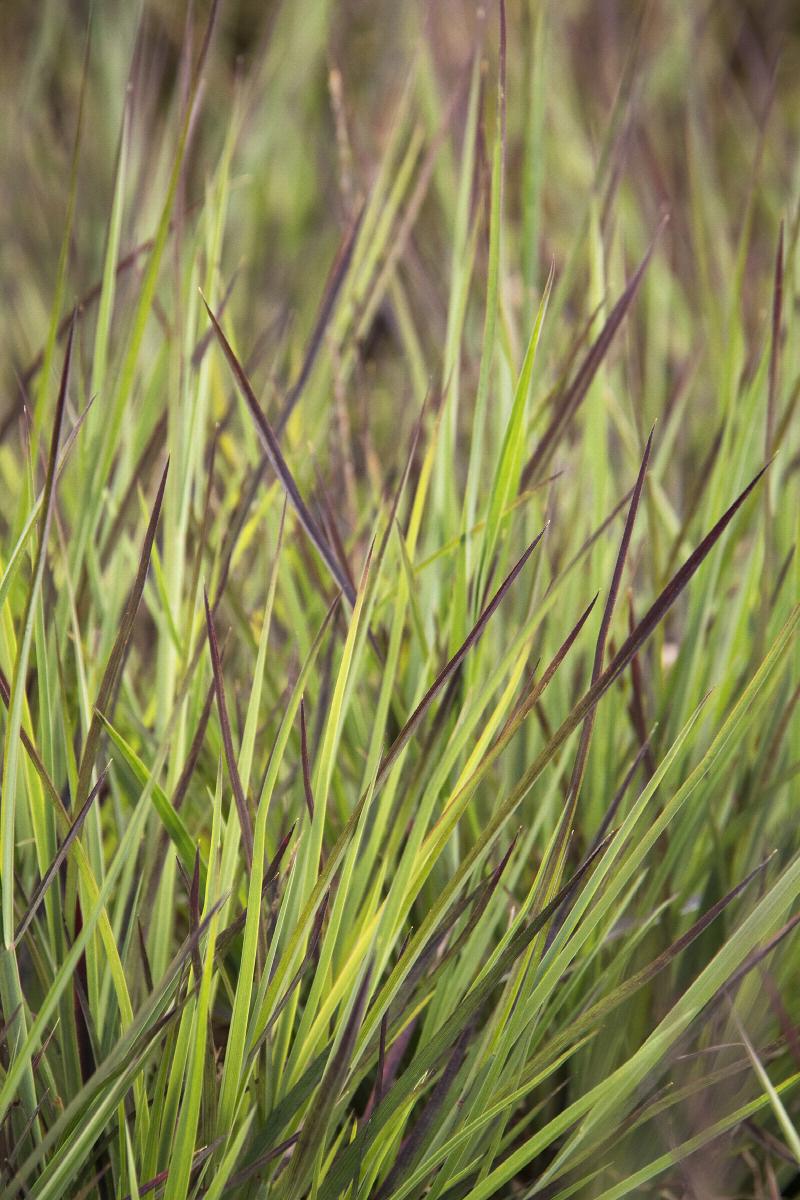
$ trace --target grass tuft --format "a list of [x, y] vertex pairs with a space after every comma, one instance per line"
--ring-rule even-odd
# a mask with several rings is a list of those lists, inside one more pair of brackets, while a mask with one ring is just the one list
[[0, 550], [0, 1200], [455, 1200], [796, 1195], [800, 1186], [800, 846], [796, 816], [800, 785], [800, 424], [798, 129], [800, 30], [792, 4], [498, 4], [165, 3], [41, 4], [9, 10], [0, 57], [0, 273], [4, 295]]

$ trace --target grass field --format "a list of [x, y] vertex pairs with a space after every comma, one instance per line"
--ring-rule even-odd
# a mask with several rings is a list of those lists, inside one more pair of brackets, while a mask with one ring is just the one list
[[0, 270], [3, 292], [0, 422], [0, 685], [3, 743], [0, 809], [0, 1196], [58, 1199], [483, 1200], [487, 1197], [700, 1200], [800, 1196], [800, 412], [800, 23], [796, 3], [586, 0], [274, 1], [45, 0], [2, 9]]

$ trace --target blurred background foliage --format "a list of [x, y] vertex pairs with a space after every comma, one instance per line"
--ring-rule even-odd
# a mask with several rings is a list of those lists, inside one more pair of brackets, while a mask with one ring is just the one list
[[[652, 234], [662, 208], [671, 214], [663, 249], [687, 307], [671, 306], [667, 315], [677, 360], [704, 320], [702, 289], [726, 290], [737, 234], [752, 204], [746, 271], [751, 279], [769, 271], [785, 197], [797, 195], [800, 127], [800, 9], [790, 0], [657, 0], [565, 0], [547, 6], [545, 156], [534, 166], [542, 180], [535, 265], [523, 262], [525, 174], [524, 139], [531, 90], [535, 4], [509, 3], [508, 123], [506, 260], [518, 306], [554, 261], [557, 272], [574, 245], [620, 87], [629, 91], [602, 204], [605, 224], [625, 228], [624, 247], [631, 259]], [[372, 184], [409, 69], [417, 61], [419, 101], [414, 115], [432, 137], [449, 102], [455, 106], [433, 179], [401, 266], [431, 374], [439, 361], [446, 320], [447, 261], [457, 145], [465, 114], [467, 74], [477, 37], [496, 43], [496, 21], [469, 0], [274, 3], [232, 0], [223, 4], [184, 180], [187, 202], [199, 202], [235, 110], [240, 112], [230, 222], [226, 231], [226, 278], [241, 265], [238, 288], [248, 305], [236, 318], [243, 338], [253, 339], [277, 316], [291, 314], [302, 346], [332, 253], [357, 204]], [[35, 336], [46, 320], [59, 253], [90, 5], [40, 0], [32, 5], [3, 4], [0, 223], [5, 360], [22, 368], [39, 347]], [[103, 0], [93, 6], [87, 113], [70, 268], [70, 291], [79, 298], [100, 275], [126, 85], [132, 94], [131, 166], [122, 246], [132, 247], [153, 233], [174, 148], [174, 117], [186, 87], [185, 46], [204, 24], [204, 5]], [[387, 370], [392, 391], [400, 384], [391, 367], [397, 348], [390, 305], [383, 305], [371, 350]], [[758, 346], [769, 298], [763, 288], [749, 287], [743, 292], [746, 324]], [[574, 279], [569, 313], [576, 324], [588, 316], [585, 270]], [[643, 398], [645, 423], [659, 410], [664, 397], [651, 387]], [[708, 263], [699, 257], [697, 220], [707, 232]], [[5, 405], [14, 396], [14, 380], [5, 378]]]
[[[252, 678], [281, 521], [282, 492], [257, 472], [262, 450], [210, 332], [196, 289], [202, 283], [243, 361], [263, 409], [276, 424], [308, 350], [331, 265], [369, 197], [370, 238], [358, 246], [313, 367], [280, 445], [355, 580], [408, 460], [408, 543], [391, 541], [374, 614], [398, 633], [389, 685], [355, 618], [341, 617], [306, 685], [313, 776], [331, 798], [277, 889], [282, 925], [270, 946], [288, 979], [302, 957], [292, 926], [378, 760], [523, 547], [550, 521], [529, 588], [513, 591], [421, 737], [393, 770], [340, 924], [326, 923], [321, 945], [330, 976], [306, 979], [285, 1011], [234, 940], [214, 966], [219, 1057], [176, 1058], [169, 1086], [174, 1118], [185, 1079], [204, 1077], [201, 1132], [181, 1108], [184, 1159], [171, 1158], [172, 1128], [148, 1132], [150, 1089], [169, 1085], [154, 1063], [161, 1033], [147, 1029], [131, 1156], [145, 1179], [168, 1170], [173, 1196], [188, 1194], [189, 1159], [210, 1129], [256, 1158], [264, 1112], [287, 1137], [308, 1109], [277, 1110], [281, 1093], [347, 1029], [365, 962], [364, 930], [379, 930], [373, 994], [394, 1000], [410, 966], [406, 937], [433, 913], [432, 936], [450, 936], [437, 904], [454, 878], [467, 894], [508, 843], [483, 841], [501, 796], [510, 796], [590, 679], [591, 641], [583, 640], [517, 738], [477, 781], [457, 829], [439, 840], [440, 817], [487, 730], [502, 729], [534, 662], [548, 662], [595, 592], [607, 593], [617, 551], [621, 509], [654, 422], [659, 428], [627, 572], [608, 654], [780, 442], [779, 464], [666, 621], [598, 714], [569, 866], [592, 840], [648, 728], [659, 763], [709, 692], [691, 737], [674, 751], [674, 800], [775, 643], [779, 668], [769, 706], [746, 706], [747, 734], [727, 745], [723, 764], [653, 845], [626, 844], [626, 889], [582, 948], [566, 1002], [552, 979], [537, 1009], [536, 1037], [547, 1043], [658, 953], [777, 847], [774, 890], [795, 883], [799, 655], [783, 631], [797, 593], [800, 354], [796, 285], [800, 212], [800, 5], [790, 0], [508, 0], [505, 163], [496, 342], [478, 415], [491, 242], [489, 217], [499, 58], [497, 4], [414, 0], [222, 0], [151, 302], [139, 304], [178, 146], [178, 133], [209, 13], [207, 2], [0, 3], [0, 363], [0, 519], [9, 548], [30, 514], [31, 483], [21, 449], [32, 410], [49, 431], [62, 352], [51, 354], [43, 383], [35, 368], [54, 322], [80, 303], [69, 426], [100, 378], [103, 383], [63, 477], [31, 673], [29, 724], [61, 792], [72, 779], [136, 565], [147, 510], [168, 450], [172, 456], [159, 537], [113, 720], [140, 758], [140, 774], [116, 765], [85, 835], [98, 879], [133, 826], [151, 769], [169, 796], [178, 785], [210, 688], [201, 584], [218, 582], [235, 741], [248, 732], [253, 781], [266, 779], [286, 703], [331, 599], [331, 583], [290, 513], [264, 677]], [[669, 1126], [656, 1103], [645, 1134], [615, 1145], [641, 1098], [641, 1047], [721, 949], [752, 949], [728, 917], [699, 940], [661, 982], [628, 998], [611, 1036], [571, 1050], [564, 1106], [634, 1065], [597, 1143], [624, 1183], [651, 1153], [652, 1129], [668, 1148], [726, 1109], [732, 1035], [726, 1010], [686, 1053], [668, 1039], [653, 1061], [653, 1088], [675, 1067], [690, 1096]], [[555, 747], [545, 781], [515, 803], [525, 833], [475, 935], [479, 953], [454, 958], [405, 1060], [411, 1077], [420, 1042], [449, 1017], [513, 919], [538, 905], [575, 747]], [[157, 818], [144, 803], [143, 836], [123, 865], [112, 905], [136, 1005], [151, 991], [127, 917], [139, 902], [137, 864], [147, 869], [142, 938], [157, 982], [195, 914]], [[587, 1145], [560, 1140], [561, 1099], [548, 1080], [517, 1115], [475, 1135], [481, 1173], [530, 1151], [515, 1174], [532, 1185], [553, 1168], [584, 1172]], [[740, 1008], [775, 1077], [797, 1069], [791, 1007], [798, 985], [797, 954], [782, 947], [767, 1006], [750, 976]], [[741, 1179], [790, 1172], [773, 1109], [766, 1134], [690, 1160], [698, 1195], [731, 1195]], [[525, 473], [585, 354], [656, 235], [656, 250], [612, 346], [592, 370], [586, 403], [559, 428], [548, 460]], [[235, 993], [247, 1023], [253, 975], [277, 1032], [254, 1050], [270, 1067], [215, 1104]], [[189, 848], [211, 845], [210, 794], [222, 812], [221, 738], [214, 716], [197, 753], [183, 811]], [[280, 749], [266, 841], [270, 852], [306, 812], [297, 721]], [[371, 1042], [343, 1084], [324, 1164], [338, 1169], [361, 1122], [378, 1055]], [[30, 1017], [53, 986], [61, 928], [55, 887], [48, 896], [51, 944], [37, 921], [19, 952]], [[91, 1179], [99, 1149], [87, 1133], [77, 1165], [54, 1099], [44, 1118], [59, 1134], [27, 1171], [45, 1196], [57, 1177]], [[551, 267], [555, 282], [517, 450], [498, 472], [523, 357]], [[91, 1075], [61, 1026], [44, 1067], [88, 1120], [94, 1111]], [[24, 902], [55, 850], [55, 826], [42, 825], [35, 848], [24, 822], [13, 858]], [[97, 295], [117, 186], [122, 260], [107, 331], [99, 330]], [[121, 1023], [96, 937], [87, 957], [103, 1044], [110, 1056]], [[504, 1010], [494, 1012], [512, 1080], [534, 1075], [536, 1046]], [[11, 677], [29, 586], [25, 570], [8, 587], [1, 666]], [[226, 786], [226, 880], [237, 912], [247, 899], [236, 812]], [[477, 1038], [468, 1065], [471, 1112], [504, 1092]], [[774, 271], [781, 221], [786, 281], [775, 340], [782, 358], [769, 414]], [[416, 1114], [412, 1104], [368, 1164], [378, 1180]], [[107, 1090], [109, 1158], [118, 1181], [130, 1170]], [[765, 1097], [739, 1042], [740, 1100]], [[473, 61], [482, 85], [474, 138], [466, 137]], [[457, 185], [474, 143], [475, 159], [461, 225]], [[412, 831], [429, 856], [418, 875], [404, 848]], [[357, 630], [354, 673], [338, 635]], [[84, 120], [70, 197], [85, 62]], [[457, 1146], [447, 1153], [483, 1197]], [[705, 1061], [720, 1065], [714, 1088], [704, 1092]], [[447, 344], [461, 299], [465, 326]], [[427, 396], [420, 441], [410, 438]], [[490, 527], [496, 480], [501, 513]], [[293, 1194], [289, 1171], [275, 1194]], [[596, 635], [602, 600], [586, 628]]]

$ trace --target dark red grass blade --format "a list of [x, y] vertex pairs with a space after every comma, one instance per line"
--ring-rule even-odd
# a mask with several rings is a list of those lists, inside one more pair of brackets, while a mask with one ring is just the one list
[[[115, 270], [116, 278], [135, 265], [137, 260], [154, 248], [154, 238], [148, 238], [118, 260]], [[100, 279], [76, 302], [76, 312], [81, 313], [99, 298], [104, 282]], [[41, 349], [21, 375], [22, 386], [27, 388], [43, 365], [45, 351]], [[57, 329], [56, 340], [60, 342], [68, 333], [73, 317], [72, 312], [63, 318]], [[6, 417], [0, 427], [0, 442], [4, 437], [17, 414], [17, 410], [13, 410]]]
[[[602, 672], [608, 635], [617, 599], [637, 513], [642, 494], [652, 446], [653, 434], [652, 430], [647, 441], [639, 472], [632, 495], [597, 639], [591, 679], [592, 684], [596, 683]], [[586, 766], [596, 712], [594, 707], [585, 718], [568, 792], [568, 806], [574, 812]]]
[[[462, 949], [479, 921], [498, 885], [516, 846], [519, 835], [518, 830], [498, 865], [486, 880], [477, 885], [474, 890], [456, 902], [418, 955], [398, 993], [396, 1003], [399, 1009], [411, 994], [419, 981], [427, 972], [429, 982], [455, 954]], [[457, 938], [449, 947], [445, 948], [452, 931], [465, 912], [471, 908], [468, 920]], [[433, 969], [428, 973], [430, 963], [434, 963]]]
[[[191, 365], [194, 370], [198, 370], [208, 349], [214, 338], [214, 332], [212, 328], [204, 332], [197, 342], [191, 356]], [[219, 302], [218, 310], [220, 317], [224, 313], [233, 291], [239, 272], [239, 266], [234, 271], [228, 284]]]
[[632, 658], [645, 643], [688, 584], [736, 514], [757, 485], [766, 470], [765, 465], [713, 526], [661, 592], [595, 683], [591, 685], [556, 731], [551, 740], [529, 769], [518, 787], [529, 787], [539, 775], [552, 756], [584, 719], [629, 664]]
[[796, 913], [770, 938], [762, 946], [751, 953], [734, 973], [710, 1004], [714, 1005], [735, 988], [747, 974], [775, 949], [800, 923], [800, 913]]
[[515, 848], [521, 831], [517, 830], [509, 846], [498, 865], [480, 888], [476, 897], [469, 897], [470, 901], [474, 901], [467, 923], [455, 942], [447, 950], [443, 957], [442, 961], [452, 958], [456, 954], [465, 946], [469, 938], [478, 924], [498, 886]]
[[363, 219], [366, 205], [362, 203], [361, 207], [345, 236], [336, 255], [325, 284], [316, 321], [310, 336], [303, 363], [297, 379], [290, 389], [276, 426], [276, 433], [281, 434], [307, 383], [321, 347], [335, 305], [350, 266]]
[[[209, 1144], [193, 1152], [191, 1167], [191, 1175], [195, 1174], [198, 1169], [225, 1141], [225, 1136], [220, 1136]], [[138, 1186], [138, 1195], [143, 1196], [157, 1190], [167, 1181], [170, 1169], [166, 1169]], [[125, 1196], [124, 1200], [131, 1200], [131, 1193]]]
[[630, 500], [632, 493], [632, 488], [617, 502], [613, 508], [589, 536], [579, 549], [554, 578], [548, 587], [546, 594], [550, 591], [557, 579], [562, 578], [567, 575], [588, 552], [599, 539]]
[[[632, 659], [630, 663], [632, 694], [629, 710], [632, 724], [640, 745], [645, 749], [646, 767], [648, 777], [652, 777], [656, 769], [656, 763], [650, 743], [645, 703], [645, 687], [640, 659], [637, 653]], [[628, 596], [629, 633], [636, 627], [636, 619], [632, 593], [629, 589]]]
[[[558, 1054], [564, 1046], [597, 1024], [607, 1022], [610, 1014], [617, 1005], [625, 1001], [639, 989], [651, 982], [702, 934], [717, 918], [765, 869], [771, 860], [771, 854], [693, 923], [690, 928], [647, 964], [623, 981], [610, 998], [602, 996], [580, 1016], [572, 1029], [566, 1029], [558, 1035], [550, 1050], [553, 1055]], [[734, 980], [751, 969], [768, 951], [769, 947], [757, 952], [754, 960], [749, 966], [745, 963], [721, 990], [719, 997], [734, 985]], [[789, 930], [784, 929], [782, 936]]]
[[720, 422], [706, 454], [698, 469], [695, 483], [687, 489], [684, 504], [684, 516], [669, 553], [664, 570], [665, 576], [672, 572], [692, 520], [699, 509], [700, 503], [712, 477], [713, 468], [721, 446], [724, 432], [724, 422]]
[[[745, 890], [753, 880], [765, 870], [774, 856], [775, 851], [754, 868], [738, 883], [701, 915], [688, 930], [659, 955], [641, 972], [642, 982], [646, 982], [678, 956], [709, 927], [712, 922]], [[639, 975], [633, 975], [631, 982], [638, 979]]]
[[784, 224], [781, 220], [775, 261], [772, 315], [771, 341], [768, 386], [766, 436], [766, 454], [769, 458], [774, 451], [775, 420], [776, 414], [780, 356], [780, 344], [783, 302], [783, 266]]
[[[382, 1100], [386, 1059], [386, 1042], [388, 1023], [388, 1010], [382, 1017], [380, 1025], [378, 1063], [376, 1079], [372, 1098], [372, 1107], [377, 1107]], [[368, 1119], [366, 1111], [364, 1115]]]
[[475, 1018], [461, 1033], [428, 1100], [399, 1149], [393, 1165], [380, 1188], [374, 1193], [374, 1200], [386, 1200], [413, 1166], [431, 1133], [466, 1058], [469, 1042], [474, 1034], [476, 1023]]
[[[638, 769], [650, 748], [652, 738], [648, 737], [637, 753], [623, 780], [608, 806], [589, 848], [586, 858], [590, 858], [596, 851], [611, 827], [619, 808]], [[568, 899], [555, 917], [548, 932], [545, 943], [545, 951], [548, 949], [563, 924], [569, 910], [570, 902]]]
[[144, 975], [146, 992], [148, 995], [152, 992], [154, 987], [151, 967], [147, 950], [144, 931], [140, 920], [137, 916], [137, 936], [142, 967]]
[[165, 489], [169, 462], [168, 458], [162, 475], [143, 544], [136, 576], [128, 597], [115, 641], [108, 659], [95, 704], [89, 729], [80, 762], [75, 802], [81, 806], [90, 789], [89, 783], [99, 745], [102, 729], [99, 713], [110, 719], [112, 714], [108, 710], [110, 701], [116, 690], [130, 646], [135, 621], [145, 584]]
[[369, 962], [347, 1019], [338, 1045], [331, 1056], [314, 1100], [308, 1110], [287, 1176], [287, 1195], [299, 1195], [303, 1193], [318, 1150], [318, 1142], [327, 1121], [327, 1117], [340, 1092], [355, 1049], [356, 1041], [368, 1000], [373, 968]]
[[489, 621], [543, 536], [543, 529], [531, 543], [506, 577], [462, 644], [442, 669], [398, 734], [382, 760], [377, 777], [378, 781], [382, 779], [397, 756], [408, 741], [411, 735], [438, 692], [461, 664], [470, 650], [481, 637]]
[[587, 395], [590, 385], [635, 297], [651, 258], [658, 237], [667, 219], [663, 217], [655, 236], [644, 257], [612, 309], [603, 327], [582, 363], [574, 380], [562, 397], [558, 408], [522, 474], [521, 489], [527, 487], [546, 463], [553, 451], [563, 429], [575, 414]]
[[[200, 925], [200, 855], [199, 848], [196, 848], [195, 859], [189, 893], [189, 903], [190, 925], [192, 932], [196, 932]], [[196, 947], [194, 964], [195, 978], [200, 981], [202, 974], [202, 962], [198, 947]]]
[[250, 813], [239, 773], [234, 750], [231, 729], [226, 701], [219, 648], [212, 614], [207, 593], [204, 588], [204, 599], [207, 628], [217, 704], [225, 756], [240, 823], [243, 843], [248, 872], [252, 871], [253, 853], [253, 833]]
[[[383, 1068], [376, 1079], [376, 1084], [362, 1116], [362, 1123], [368, 1120], [382, 1098], [387, 1087], [395, 1078], [408, 1045], [418, 1024], [418, 1016], [414, 1016], [402, 1029], [392, 1042], [388, 1049], [384, 1046]], [[385, 1036], [387, 1041], [389, 1034], [387, 1014], [381, 1023], [382, 1031], [385, 1027]], [[380, 1063], [380, 1047], [379, 1049], [379, 1065]]]
[[280, 1143], [251, 1161], [248, 1165], [229, 1177], [229, 1187], [237, 1187], [250, 1179], [271, 1161], [290, 1150], [298, 1142], [300, 1135], [300, 1130]]
[[315, 467], [318, 485], [318, 510], [322, 517], [323, 525], [328, 530], [329, 543], [353, 591], [357, 591], [350, 565], [340, 531], [334, 506], [320, 471]]
[[773, 935], [761, 946], [752, 951], [731, 976], [718, 990], [673, 1046], [673, 1053], [677, 1054], [680, 1047], [699, 1031], [710, 1020], [721, 1005], [732, 996], [735, 990], [744, 978], [757, 966], [788, 936], [800, 925], [800, 913], [796, 913]]
[[[130, 516], [131, 510], [138, 501], [139, 490], [144, 488], [165, 441], [167, 428], [167, 417], [164, 413], [157, 421], [134, 466], [129, 483], [118, 505], [114, 519], [99, 551], [99, 557], [101, 568], [105, 569], [118, 545], [120, 537]], [[78, 594], [78, 605], [82, 602], [84, 591], [90, 584], [85, 575], [81, 582], [81, 589]]]
[[343, 1182], [352, 1179], [355, 1164], [379, 1135], [381, 1130], [406, 1100], [416, 1086], [424, 1071], [433, 1069], [451, 1049], [464, 1030], [482, 1009], [488, 998], [508, 972], [509, 968], [525, 951], [539, 932], [580, 884], [597, 856], [609, 842], [609, 837], [591, 861], [584, 863], [543, 909], [516, 931], [488, 974], [466, 994], [457, 1008], [416, 1055], [414, 1061], [399, 1077], [367, 1124], [363, 1124], [354, 1138], [337, 1156], [319, 1190], [319, 1200], [331, 1200], [340, 1195]]
[[310, 821], [313, 822], [314, 812], [314, 803], [310, 772], [304, 699], [301, 699], [300, 708], [301, 742], [301, 752], [303, 780], [305, 797]]
[[612, 824], [621, 803], [639, 767], [650, 751], [652, 739], [652, 734], [646, 738], [640, 747], [622, 782], [613, 797], [602, 819], [591, 845], [590, 854], [605, 836]]
[[272, 1013], [266, 1026], [253, 1046], [248, 1057], [248, 1062], [253, 1059], [266, 1039], [278, 1018], [305, 974], [315, 960], [329, 901], [329, 893], [326, 893], [315, 916], [314, 921], [307, 948], [303, 960]]
[[75, 332], [77, 320], [76, 313], [73, 311], [64, 357], [53, 423], [43, 497], [39, 554], [45, 553], [43, 549], [46, 543], [53, 515], [55, 492], [58, 470], [58, 453], [69, 385]]
[[53, 858], [50, 865], [29, 899], [28, 907], [17, 928], [12, 946], [17, 946], [34, 917], [49, 887], [52, 883], [65, 859], [70, 847], [79, 833], [90, 807], [98, 795], [107, 775], [108, 765], [101, 773]]
[[[261, 891], [262, 901], [277, 878], [280, 865], [295, 829], [294, 823], [282, 839], [268, 868], [265, 873]], [[217, 935], [217, 952], [221, 953], [233, 939], [245, 926], [247, 914], [246, 906], [229, 925]]]
[[650, 636], [692, 578], [734, 517], [755, 488], [768, 468], [768, 463], [755, 476], [712, 527], [662, 591], [624, 643], [595, 686], [602, 686], [600, 695], [628, 664], [633, 656]]
[[259, 405], [245, 372], [205, 299], [204, 303], [218, 340], [257, 428], [269, 460], [298, 516], [299, 520], [336, 583], [352, 607], [355, 605], [355, 591], [347, 578], [327, 540], [319, 529], [301, 495], [281, 451], [276, 435]]
[[511, 731], [516, 729], [536, 705], [562, 663], [589, 617], [599, 596], [598, 592], [587, 606], [558, 649], [543, 673], [539, 678], [534, 680], [530, 688], [522, 697], [506, 721], [495, 742], [495, 747], [507, 739]]
[[179, 811], [183, 803], [203, 745], [206, 731], [215, 694], [215, 686], [213, 681], [209, 686], [194, 736], [180, 776], [174, 790], [171, 801], [174, 808]]
[[431, 392], [427, 392], [421, 406], [419, 414], [412, 431], [404, 467], [393, 496], [392, 503], [386, 525], [376, 558], [376, 566], [381, 564], [387, 547], [392, 528], [396, 521], [399, 505], [408, 479], [421, 432]]

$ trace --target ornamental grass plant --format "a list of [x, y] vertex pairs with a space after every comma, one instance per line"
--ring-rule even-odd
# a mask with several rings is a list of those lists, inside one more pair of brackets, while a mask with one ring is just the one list
[[471, 0], [146, 0], [42, 1], [1, 11], [0, 268], [3, 292], [0, 421], [0, 1197], [17, 1200], [463, 1200], [651, 1197], [766, 1200], [800, 1195], [800, 520], [800, 22], [794, 2]]

